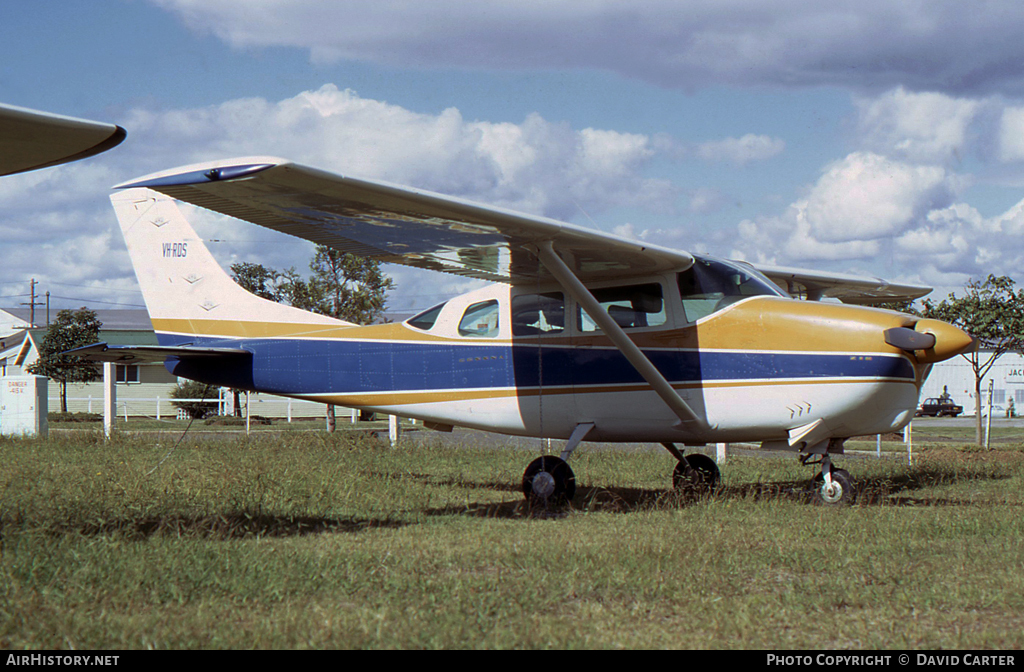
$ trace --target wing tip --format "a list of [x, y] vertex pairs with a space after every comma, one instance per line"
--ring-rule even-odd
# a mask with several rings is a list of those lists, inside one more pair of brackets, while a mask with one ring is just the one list
[[193, 164], [150, 174], [115, 185], [114, 189], [125, 189], [143, 187], [152, 188], [195, 185], [245, 178], [274, 167], [280, 166], [289, 162], [277, 157], [261, 157], [240, 158], [206, 163]]

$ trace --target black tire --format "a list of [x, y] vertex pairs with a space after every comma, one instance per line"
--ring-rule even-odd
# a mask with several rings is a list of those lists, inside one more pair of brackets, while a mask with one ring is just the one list
[[524, 496], [528, 501], [540, 503], [559, 504], [572, 500], [576, 492], [576, 485], [574, 473], [567, 463], [559, 457], [553, 456], [542, 456], [530, 463], [523, 474], [522, 487]]
[[700, 453], [695, 453], [684, 457], [683, 461], [678, 462], [673, 473], [673, 485], [676, 490], [705, 494], [713, 492], [718, 486], [720, 481], [720, 470], [713, 459]]
[[831, 476], [833, 488], [830, 493], [826, 488], [823, 475], [819, 473], [814, 479], [815, 483], [814, 499], [816, 503], [831, 506], [841, 506], [852, 504], [856, 497], [852, 478], [847, 470], [839, 469], [832, 469]]

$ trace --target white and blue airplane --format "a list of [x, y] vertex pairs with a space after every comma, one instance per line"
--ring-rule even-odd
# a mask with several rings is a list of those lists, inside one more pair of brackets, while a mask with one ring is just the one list
[[[673, 477], [677, 487], [713, 488], [720, 475], [713, 459], [680, 448], [719, 442], [760, 442], [763, 448], [795, 451], [805, 463], [822, 465], [815, 497], [826, 503], [848, 502], [854, 494], [851, 476], [831, 463], [849, 437], [897, 431], [913, 418], [922, 384], [932, 365], [972, 347], [972, 337], [949, 324], [867, 305], [923, 297], [930, 289], [853, 276], [753, 265], [665, 248], [559, 222], [391, 184], [337, 175], [272, 157], [256, 157], [193, 165], [157, 173], [120, 185], [111, 197], [160, 346], [148, 347], [89, 346], [78, 353], [97, 361], [162, 361], [173, 374], [199, 381], [420, 419], [427, 427], [446, 431], [458, 426], [508, 434], [566, 440], [561, 456], [544, 455], [527, 466], [522, 485], [527, 498], [572, 499], [576, 480], [567, 462], [580, 441], [659, 442], [679, 461]], [[238, 286], [216, 262], [174, 202], [183, 201], [346, 252], [494, 282], [397, 323], [361, 326], [258, 298]]]

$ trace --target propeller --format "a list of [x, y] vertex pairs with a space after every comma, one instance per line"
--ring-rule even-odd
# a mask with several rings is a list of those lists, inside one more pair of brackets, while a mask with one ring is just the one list
[[936, 335], [929, 333], [922, 333], [906, 327], [896, 327], [884, 330], [884, 338], [886, 343], [892, 346], [906, 351], [927, 350], [934, 348], [937, 341]]

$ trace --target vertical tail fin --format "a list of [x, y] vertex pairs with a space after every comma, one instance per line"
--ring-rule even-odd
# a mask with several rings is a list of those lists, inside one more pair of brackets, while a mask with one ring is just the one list
[[172, 199], [147, 188], [132, 188], [113, 194], [111, 198], [152, 323], [156, 332], [204, 336], [251, 337], [306, 335], [332, 329], [355, 326], [351, 323], [312, 313], [257, 297], [236, 284], [217, 262]]

